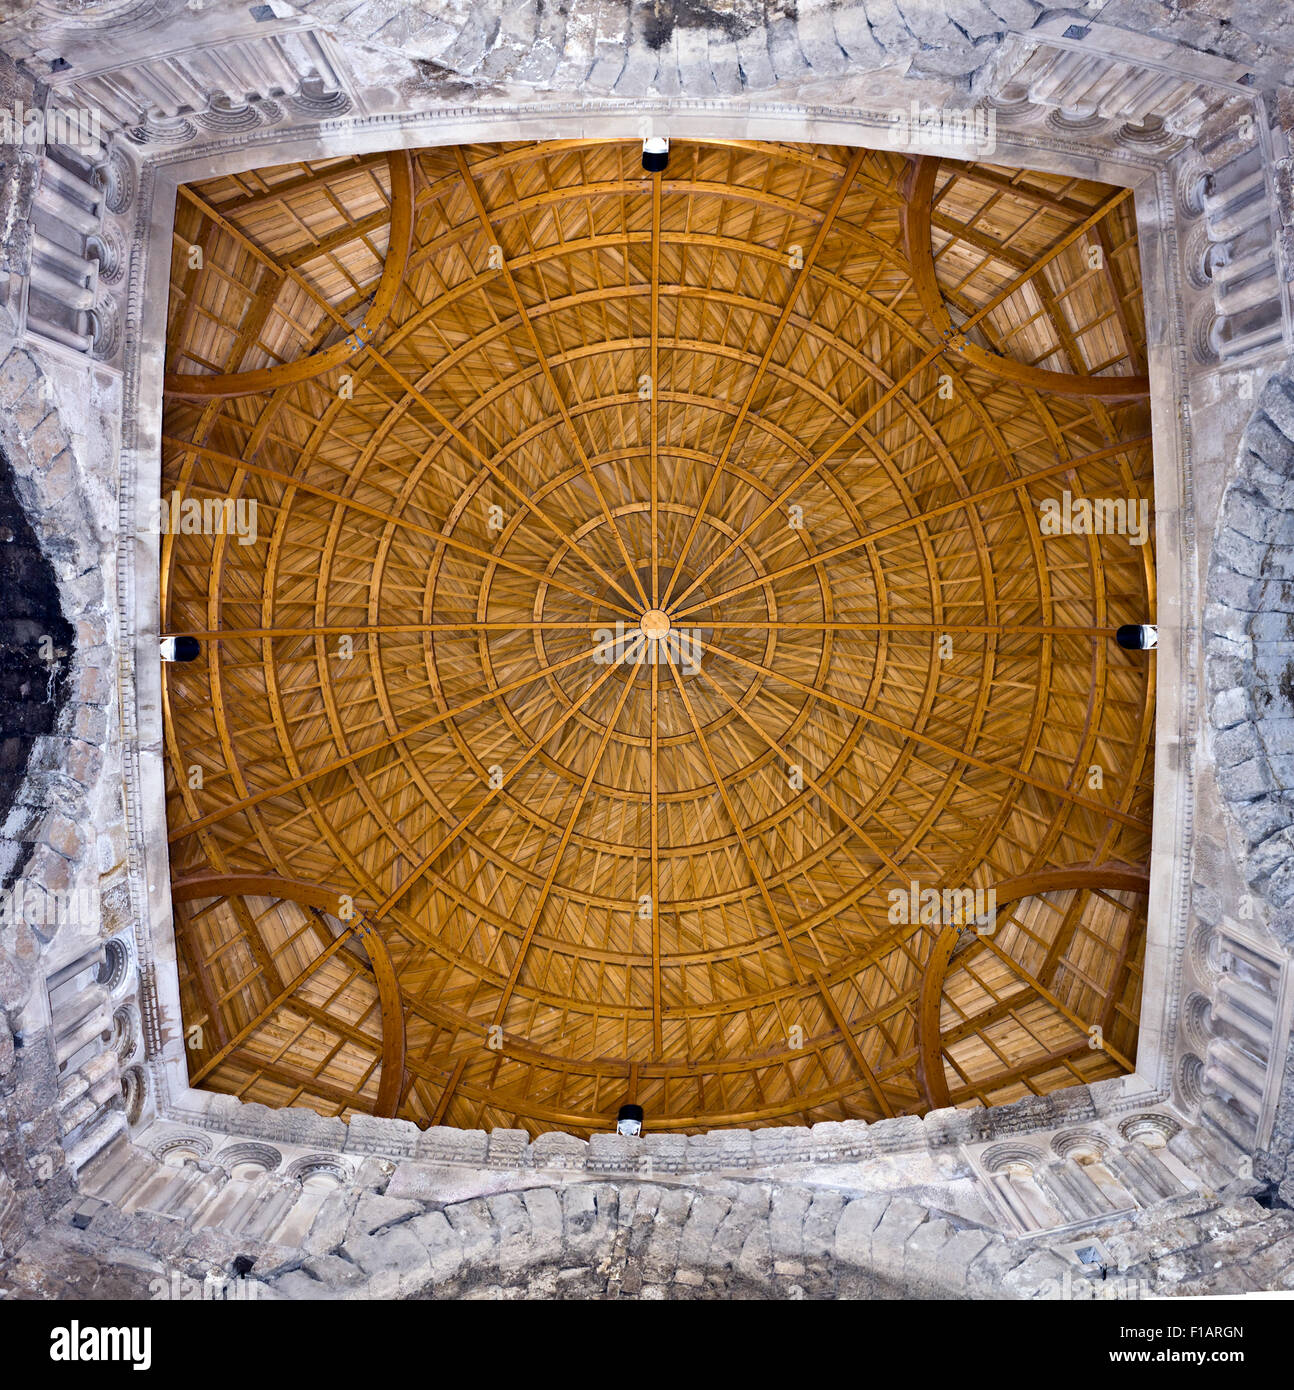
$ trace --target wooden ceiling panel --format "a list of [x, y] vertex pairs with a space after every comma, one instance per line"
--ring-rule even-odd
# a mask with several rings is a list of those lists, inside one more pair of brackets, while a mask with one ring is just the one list
[[[256, 505], [256, 534], [166, 534], [161, 565], [165, 630], [201, 637], [200, 661], [164, 667], [170, 833], [182, 996], [195, 1083], [269, 1103], [487, 1128], [598, 1130], [635, 1099], [658, 1131], [878, 1117], [943, 1104], [991, 1104], [1121, 1072], [1134, 1057], [1152, 794], [1153, 665], [1112, 642], [1118, 624], [1154, 620], [1154, 537], [1042, 533], [1040, 504], [1070, 496], [1153, 499], [1139, 269], [1130, 199], [1086, 181], [851, 149], [720, 141], [675, 142], [665, 174], [645, 177], [631, 141], [557, 141], [448, 148], [284, 166], [180, 190], [169, 326], [163, 493]], [[911, 911], [913, 886], [1002, 896], [995, 932]]]

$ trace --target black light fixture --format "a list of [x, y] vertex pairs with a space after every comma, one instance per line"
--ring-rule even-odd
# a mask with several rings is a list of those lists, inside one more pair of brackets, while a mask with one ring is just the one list
[[633, 1104], [621, 1105], [618, 1114], [616, 1132], [621, 1135], [632, 1137], [637, 1137], [641, 1135], [644, 1112], [641, 1106]]
[[160, 639], [161, 660], [172, 662], [190, 662], [197, 659], [200, 654], [201, 646], [198, 639], [187, 635]]
[[669, 155], [669, 139], [661, 135], [644, 138], [642, 152], [642, 164], [645, 172], [652, 174], [663, 172], [667, 167]]
[[1157, 625], [1124, 625], [1119, 627], [1116, 633], [1116, 641], [1120, 647], [1130, 650], [1147, 650], [1157, 647]]

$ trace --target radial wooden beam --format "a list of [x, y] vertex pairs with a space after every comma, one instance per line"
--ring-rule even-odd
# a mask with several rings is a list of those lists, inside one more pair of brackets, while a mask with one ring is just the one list
[[698, 645], [756, 673], [792, 686], [827, 702], [857, 717], [953, 758], [986, 771], [1000, 774], [1062, 799], [1089, 811], [1136, 828], [1146, 828], [1143, 822], [1112, 807], [1092, 800], [1039, 778], [1021, 769], [985, 760], [917, 730], [906, 727], [822, 689], [809, 686], [783, 671], [776, 671], [732, 652], [709, 644], [698, 638]]
[[651, 393], [649, 402], [650, 490], [651, 514], [651, 607], [658, 608], [662, 602], [659, 578], [659, 439], [658, 402], [660, 391], [659, 360], [660, 333], [659, 328], [662, 173], [658, 171], [652, 175], [650, 338], [649, 366]]
[[[501, 256], [499, 267], [549, 391], [563, 419], [572, 445], [597, 500], [604, 522], [613, 536], [626, 572], [636, 588], [644, 609], [652, 606], [628, 552], [618, 524], [607, 502], [604, 491], [589, 458], [535, 329], [530, 313], [517, 285], [506, 256]], [[461, 147], [454, 147], [454, 154], [462, 181], [482, 229], [491, 245], [500, 245], [498, 238]]]
[[497, 699], [503, 695], [545, 679], [549, 676], [594, 658], [596, 654], [612, 649], [615, 639], [609, 639], [581, 652], [486, 691], [480, 695], [365, 747], [333, 760], [321, 767], [283, 782], [172, 829], [167, 838], [173, 840], [192, 834], [269, 800], [305, 786], [321, 778], [351, 765], [372, 753], [385, 750]]
[[[178, 449], [282, 485], [287, 488], [305, 492], [343, 508], [361, 513], [386, 524], [426, 536], [445, 548], [471, 556], [489, 565], [500, 566], [542, 584], [548, 584], [582, 599], [593, 597], [589, 592], [503, 556], [450, 535], [444, 530], [422, 525], [398, 514], [368, 505], [355, 498], [318, 485], [292, 474], [239, 458], [210, 447], [163, 434], [163, 442]], [[625, 616], [637, 616], [635, 611], [604, 597], [600, 601], [603, 605]]]
[[[650, 826], [650, 887], [652, 906], [651, 942], [653, 1057], [659, 1057], [663, 1050], [663, 994], [661, 966], [660, 903], [660, 827], [659, 772], [660, 696], [659, 663], [652, 662], [651, 669], [650, 750], [650, 800], [649, 804]], [[659, 592], [654, 583], [653, 593]]]
[[[502, 777], [497, 787], [491, 787], [482, 799], [456, 823], [418, 863], [410, 873], [373, 911], [373, 920], [381, 920], [423, 876], [437, 858], [489, 808], [503, 791], [507, 790], [524, 768], [543, 751], [554, 735], [567, 725], [615, 673], [615, 665], [608, 665], [606, 670], [592, 682], [571, 706], [527, 746], [521, 756]], [[602, 643], [601, 648], [609, 647], [611, 643]]]
[[717, 460], [683, 543], [662, 600], [662, 606], [668, 605], [695, 538], [741, 429], [749, 415], [759, 388], [795, 307], [812, 273], [814, 265], [848, 195], [852, 189], [864, 156], [864, 150], [858, 149], [846, 168], [831, 204], [819, 225], [818, 230], [792, 285], [784, 305]]
[[[593, 784], [611, 738], [633, 687], [632, 680], [625, 680], [612, 717], [606, 722], [552, 858], [535, 906], [530, 915], [493, 1015], [493, 1024], [501, 1024], [520, 977], [530, 946], [554, 885], [564, 854], [572, 836], [590, 788]], [[547, 734], [544, 739], [536, 743], [535, 750], [549, 739]], [[647, 639], [639, 639], [634, 651]]]
[[[901, 520], [869, 531], [853, 539], [833, 546], [746, 582], [677, 609], [678, 616], [682, 617], [784, 578], [849, 554], [897, 532], [963, 509], [1000, 494], [1013, 491], [1113, 457], [1150, 443], [1150, 435], [1143, 435], [1104, 447], [960, 497], [952, 502], [909, 515]], [[779, 502], [794, 491], [822, 463], [819, 458], [779, 495]], [[754, 530], [767, 511], [746, 528], [747, 533]]]
[[891, 1118], [895, 1116], [896, 1112], [889, 1098], [881, 1087], [854, 1034], [825, 982], [815, 974], [822, 998], [835, 1024], [842, 1036], [853, 1060], [876, 1100], [882, 1115]]
[[669, 669], [695, 735], [698, 746], [731, 825], [737, 837], [752, 882], [757, 888], [796, 981], [803, 983], [807, 977], [783, 922], [765, 878], [760, 869], [725, 782], [675, 663], [671, 659]]
[[[185, 187], [181, 189], [215, 223], [232, 236], [280, 279], [290, 279], [348, 335], [342, 342], [299, 361], [261, 370], [203, 377], [175, 374], [168, 376], [166, 390], [176, 397], [208, 397], [256, 394], [314, 379], [363, 351], [415, 399], [440, 427], [482, 464], [511, 496], [558, 536], [564, 545], [594, 570], [603, 581], [629, 601], [629, 593], [568, 536], [550, 517], [428, 399], [377, 347], [373, 339], [385, 319], [406, 272], [411, 228], [406, 154], [392, 213], [391, 247], [402, 247], [397, 261], [390, 258], [372, 305], [359, 328], [353, 331], [344, 317], [294, 268], [271, 257], [250, 238]], [[393, 190], [398, 187], [393, 167]]]
[[[895, 859], [882, 848], [840, 804], [821, 783], [799, 764], [805, 785], [827, 802], [863, 843], [896, 878], [903, 878], [905, 873]], [[767, 732], [738, 702], [733, 700], [719, 682], [703, 669], [698, 673], [729, 708], [778, 758], [790, 763], [794, 761], [790, 749], [782, 747]], [[702, 644], [706, 650], [717, 651], [720, 649]]]

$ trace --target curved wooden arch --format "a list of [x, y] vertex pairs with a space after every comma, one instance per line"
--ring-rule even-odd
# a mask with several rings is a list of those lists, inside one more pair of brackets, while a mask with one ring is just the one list
[[[918, 1074], [926, 1100], [931, 1108], [947, 1107], [951, 1101], [942, 1059], [942, 1041], [940, 1015], [943, 984], [955, 949], [963, 934], [963, 929], [952, 925], [943, 928], [936, 939], [923, 972], [918, 1019]], [[1140, 870], [1113, 864], [1041, 871], [1004, 881], [996, 887], [996, 902], [999, 909], [1030, 897], [1068, 889], [1102, 888], [1149, 893], [1148, 873]]]
[[[380, 1117], [394, 1117], [403, 1089], [406, 1043], [404, 1013], [396, 971], [386, 942], [363, 913], [351, 930], [364, 948], [372, 967], [380, 1005], [382, 1025], [381, 1055], [382, 1063], [378, 1094], [373, 1113]], [[335, 914], [344, 895], [329, 890], [316, 883], [282, 878], [271, 874], [197, 874], [171, 882], [172, 901], [188, 901], [212, 897], [265, 896]]]
[[936, 156], [917, 156], [914, 161], [903, 216], [905, 245], [917, 293], [938, 334], [948, 345], [946, 351], [963, 357], [968, 363], [1036, 391], [1117, 401], [1147, 397], [1150, 382], [1144, 373], [1103, 377], [1041, 369], [984, 349], [965, 338], [964, 332], [955, 325], [938, 286], [931, 237], [931, 213], [935, 180], [942, 160]]
[[380, 280], [360, 325], [352, 329], [297, 271], [274, 260], [234, 225], [205, 203], [199, 203], [204, 215], [237, 240], [270, 270], [295, 283], [349, 331], [344, 339], [297, 361], [249, 371], [203, 375], [169, 372], [164, 377], [164, 393], [180, 398], [197, 399], [229, 398], [267, 392], [313, 380], [349, 360], [376, 336], [387, 318], [403, 284], [412, 245], [413, 221], [412, 163], [407, 151], [394, 151], [387, 156], [391, 195], [388, 250]]

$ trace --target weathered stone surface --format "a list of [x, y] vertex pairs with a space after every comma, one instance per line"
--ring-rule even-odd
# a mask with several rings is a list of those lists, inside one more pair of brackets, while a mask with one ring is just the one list
[[446, 1216], [440, 1212], [430, 1212], [410, 1220], [409, 1231], [420, 1241], [427, 1251], [432, 1279], [439, 1282], [451, 1278], [458, 1270], [464, 1259], [463, 1242], [459, 1234], [450, 1224]]
[[399, 1224], [422, 1212], [423, 1208], [419, 1202], [398, 1199], [379, 1194], [365, 1193], [360, 1198], [350, 1223], [351, 1232], [361, 1235], [367, 1235], [379, 1230]]
[[402, 1226], [382, 1231], [381, 1236], [357, 1235], [348, 1240], [342, 1248], [343, 1256], [353, 1261], [369, 1279], [367, 1297], [388, 1298], [409, 1293], [421, 1287], [431, 1276], [431, 1261], [427, 1250], [410, 1229]]

